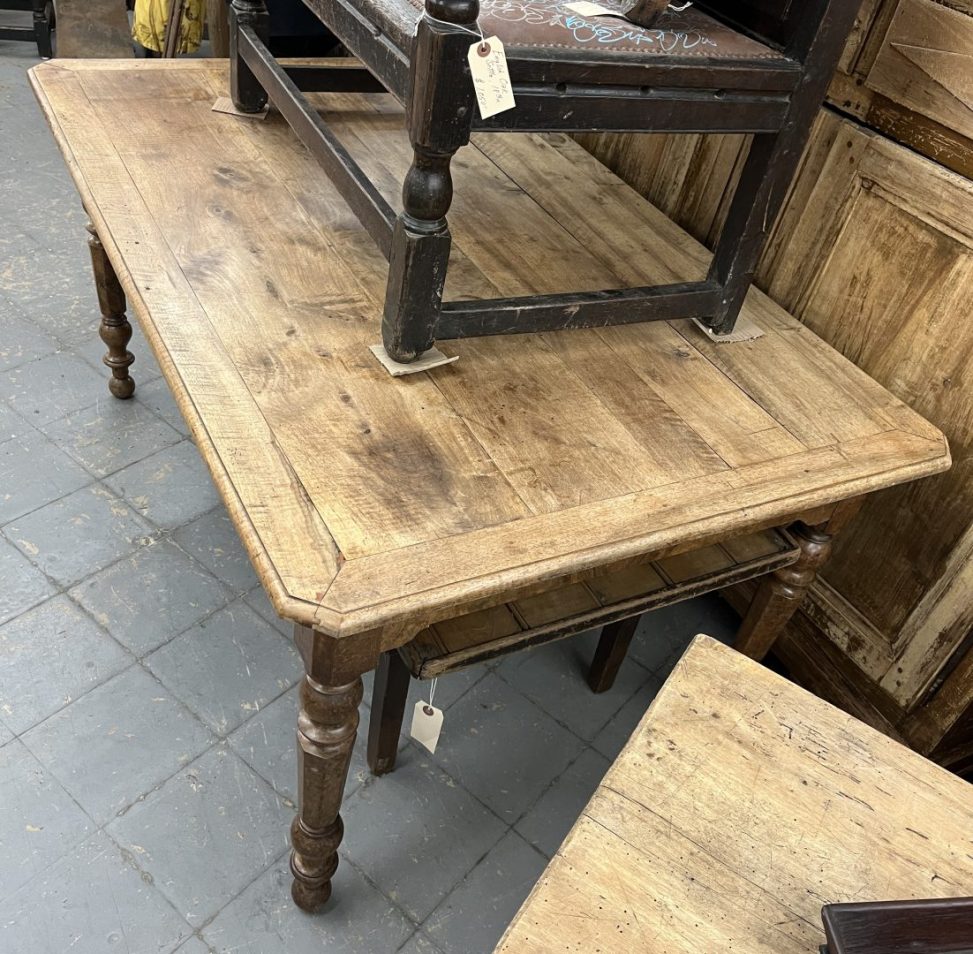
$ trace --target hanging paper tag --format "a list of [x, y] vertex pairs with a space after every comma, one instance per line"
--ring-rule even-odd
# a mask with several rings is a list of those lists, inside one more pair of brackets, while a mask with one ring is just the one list
[[565, 5], [565, 9], [584, 17], [601, 16], [613, 16], [624, 18], [626, 14], [617, 10], [613, 10], [587, 0], [578, 0], [578, 2], [569, 3]]
[[471, 45], [468, 54], [468, 58], [481, 117], [485, 119], [516, 106], [512, 90], [503, 44], [497, 37], [493, 36]]
[[423, 701], [416, 702], [410, 733], [411, 737], [428, 749], [431, 753], [435, 752], [441, 732], [444, 717], [442, 711]]

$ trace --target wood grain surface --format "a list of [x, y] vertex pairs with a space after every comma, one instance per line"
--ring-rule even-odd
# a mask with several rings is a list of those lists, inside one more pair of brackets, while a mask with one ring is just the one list
[[708, 637], [699, 636], [687, 651], [499, 944], [497, 954], [549, 954], [553, 952], [704, 954], [723, 950], [749, 954], [808, 954], [824, 942], [820, 908], [832, 902], [967, 896], [973, 874], [973, 787]]
[[134, 49], [125, 0], [57, 0], [55, 7], [56, 11], [55, 51], [57, 58], [134, 58]]
[[[378, 337], [387, 266], [339, 196], [277, 114], [255, 121], [210, 111], [228, 86], [224, 63], [186, 62], [57, 62], [34, 68], [32, 82], [103, 243], [277, 610], [282, 615], [339, 636], [395, 624], [399, 643], [431, 623], [636, 560], [666, 556], [737, 536], [870, 491], [944, 470], [950, 458], [943, 435], [759, 293], [751, 294], [745, 314], [766, 332], [755, 342], [716, 346], [685, 322], [443, 343], [457, 364], [392, 380], [367, 349]], [[701, 277], [708, 261], [701, 247], [565, 136], [481, 136], [454, 161], [453, 256], [446, 293], [451, 299], [577, 290]], [[398, 107], [386, 96], [321, 95], [323, 115], [393, 204], [411, 155]]]

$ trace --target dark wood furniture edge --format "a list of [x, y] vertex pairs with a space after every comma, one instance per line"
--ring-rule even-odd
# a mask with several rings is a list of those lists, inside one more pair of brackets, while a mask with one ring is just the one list
[[822, 915], [827, 941], [826, 954], [908, 954], [915, 951], [924, 954], [965, 954], [973, 949], [973, 896], [943, 899], [862, 902], [829, 904], [824, 906]]

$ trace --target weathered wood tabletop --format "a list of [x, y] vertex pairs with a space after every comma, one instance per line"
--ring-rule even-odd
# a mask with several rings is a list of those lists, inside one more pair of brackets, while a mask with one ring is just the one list
[[[32, 79], [93, 220], [232, 511], [280, 615], [341, 635], [407, 619], [419, 624], [509, 591], [644, 554], [685, 548], [948, 467], [948, 452], [941, 434], [759, 293], [751, 296], [746, 315], [767, 333], [752, 344], [713, 344], [693, 327], [677, 322], [445, 344], [457, 364], [392, 381], [367, 349], [376, 341], [387, 266], [338, 195], [278, 116], [257, 122], [210, 111], [227, 89], [225, 66], [206, 61], [101, 63], [57, 61], [35, 68]], [[457, 251], [447, 297], [511, 295], [694, 278], [706, 269], [703, 249], [565, 136], [482, 135], [455, 162], [456, 204], [450, 221]], [[384, 97], [331, 96], [327, 117], [392, 201], [410, 159], [400, 111]]]
[[676, 668], [497, 947], [498, 954], [665, 952], [669, 954], [813, 954], [824, 941], [820, 907], [836, 902], [969, 896], [973, 887], [973, 786], [706, 636], [697, 638]]
[[[296, 639], [308, 669], [299, 724], [302, 807], [294, 831], [297, 902], [311, 908], [326, 898], [341, 833], [338, 804], [357, 723], [362, 674], [429, 624], [578, 581], [800, 519], [802, 561], [760, 592], [741, 634], [755, 656], [766, 650], [852, 508], [843, 503], [882, 488], [947, 469], [950, 452], [940, 433], [758, 292], [752, 292], [743, 315], [765, 332], [754, 342], [715, 344], [688, 322], [674, 322], [442, 343], [456, 364], [393, 380], [368, 349], [377, 341], [388, 265], [328, 180], [274, 111], [265, 119], [242, 118], [211, 110], [227, 90], [226, 65], [215, 61], [55, 61], [33, 69], [32, 82], [98, 234], [92, 245], [102, 293], [103, 335], [117, 353], [116, 375], [126, 376], [123, 299], [127, 295], [278, 614], [296, 623]], [[456, 199], [449, 217], [455, 243], [446, 297], [493, 297], [683, 281], [704, 276], [708, 253], [564, 135], [483, 135], [455, 158]], [[412, 156], [399, 108], [386, 96], [322, 95], [323, 115], [392, 203]], [[131, 394], [130, 380], [115, 380], [117, 391]]]

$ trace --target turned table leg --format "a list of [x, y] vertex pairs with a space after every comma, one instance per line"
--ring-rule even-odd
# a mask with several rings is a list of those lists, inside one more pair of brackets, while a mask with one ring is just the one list
[[86, 230], [91, 234], [88, 241], [100, 310], [102, 316], [99, 334], [109, 351], [102, 360], [111, 370], [112, 376], [109, 382], [109, 389], [112, 395], [119, 399], [131, 398], [135, 389], [135, 382], [127, 371], [135, 357], [126, 348], [132, 336], [132, 328], [125, 314], [126, 304], [125, 296], [113, 267], [93, 226], [89, 223]]
[[830, 519], [824, 523], [812, 526], [800, 521], [788, 528], [800, 547], [800, 557], [794, 564], [780, 569], [764, 578], [758, 588], [751, 605], [741, 624], [734, 646], [738, 651], [756, 660], [762, 660], [799, 607], [819, 571], [831, 554], [833, 537], [851, 520], [861, 507], [862, 497], [839, 504]]
[[291, 893], [296, 904], [304, 910], [313, 911], [326, 902], [331, 895], [331, 880], [338, 866], [337, 850], [344, 834], [339, 810], [359, 721], [358, 708], [364, 692], [361, 677], [341, 686], [323, 686], [307, 675], [301, 689], [301, 704], [297, 733], [300, 806], [291, 828], [292, 847], [291, 870], [294, 877]]
[[301, 687], [301, 704], [297, 728], [298, 779], [299, 808], [291, 827], [292, 849], [290, 867], [293, 874], [292, 895], [294, 902], [305, 911], [315, 911], [331, 896], [331, 881], [339, 864], [337, 852], [343, 836], [343, 825], [339, 811], [359, 722], [359, 707], [363, 693], [361, 674], [376, 667], [381, 645], [377, 633], [367, 633], [341, 640], [335, 639], [298, 624], [295, 628], [295, 641], [305, 663], [306, 675]]

